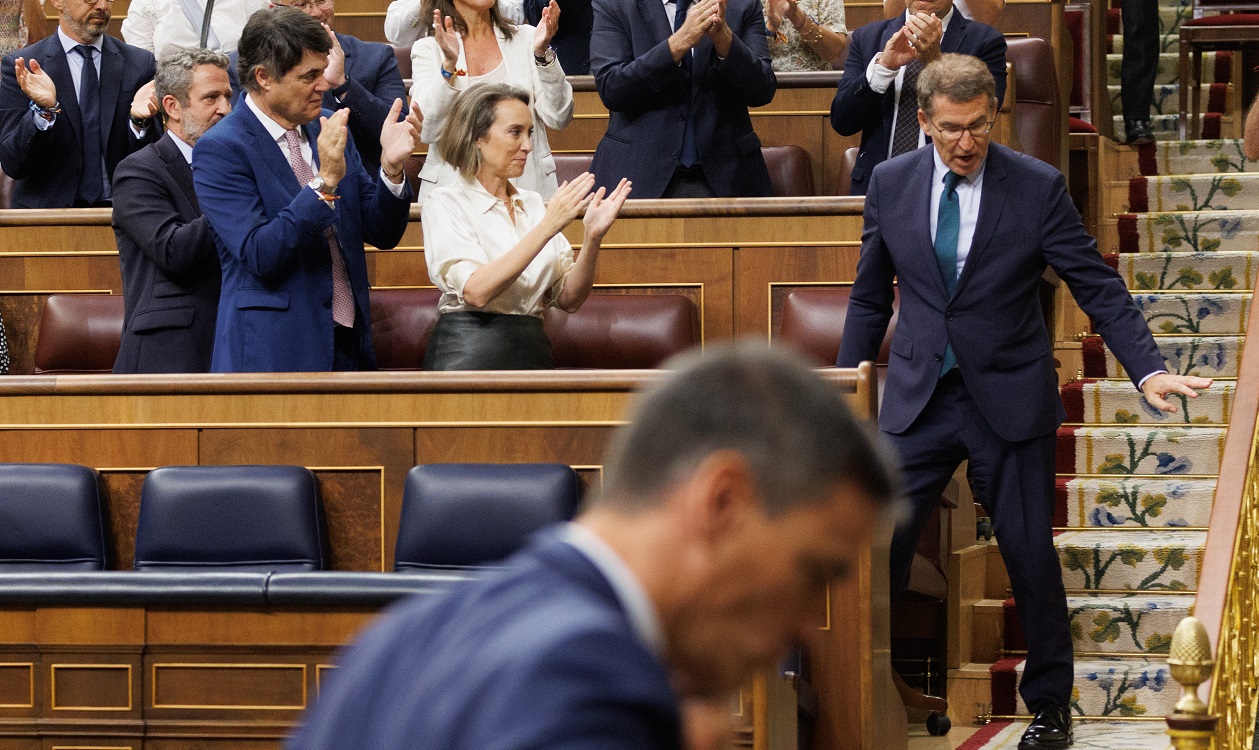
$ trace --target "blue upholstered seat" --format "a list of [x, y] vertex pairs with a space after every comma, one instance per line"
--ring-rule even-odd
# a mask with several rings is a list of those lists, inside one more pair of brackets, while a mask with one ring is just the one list
[[0, 464], [0, 572], [47, 571], [61, 570], [70, 571], [103, 570], [106, 566], [106, 527], [99, 494], [97, 472], [89, 467], [67, 464]]
[[492, 564], [512, 555], [537, 529], [574, 518], [582, 494], [576, 472], [565, 464], [432, 464], [413, 467], [406, 480], [395, 558], [397, 570], [433, 567], [468, 567]]
[[299, 466], [188, 466], [159, 468], [149, 473], [143, 485], [135, 549], [136, 570], [184, 570], [207, 569], [246, 571], [313, 571], [325, 569], [328, 557], [325, 525], [316, 478], [310, 470]]

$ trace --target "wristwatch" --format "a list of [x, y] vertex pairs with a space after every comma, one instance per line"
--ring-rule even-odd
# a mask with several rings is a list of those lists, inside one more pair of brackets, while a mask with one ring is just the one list
[[556, 58], [553, 48], [548, 47], [543, 55], [534, 55], [535, 63], [540, 66], [548, 66], [554, 62]]
[[327, 188], [326, 182], [322, 176], [317, 175], [307, 184], [314, 190], [325, 200], [334, 200], [338, 198], [335, 192], [335, 188]]

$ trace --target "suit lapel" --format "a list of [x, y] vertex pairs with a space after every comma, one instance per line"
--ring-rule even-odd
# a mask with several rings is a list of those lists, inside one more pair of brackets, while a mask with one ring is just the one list
[[933, 273], [928, 273], [942, 298], [948, 299], [948, 290], [939, 271], [931, 231], [931, 192], [933, 188], [934, 172], [934, 149], [927, 147], [914, 152], [916, 158], [906, 191], [909, 206], [922, 206], [921, 221], [911, 222], [914, 234], [911, 246], [919, 249], [920, 257], [917, 262], [923, 268], [932, 269]]
[[100, 79], [100, 113], [103, 144], [109, 144], [114, 115], [122, 85], [122, 75], [123, 61], [121, 52], [110, 37], [105, 37], [102, 49]]
[[638, 0], [639, 6], [639, 11], [647, 26], [651, 31], [653, 40], [658, 42], [667, 39], [673, 32], [669, 25], [667, 13], [664, 8], [662, 0]]
[[969, 29], [969, 22], [955, 9], [954, 14], [945, 33], [941, 39], [940, 47], [942, 53], [954, 53], [959, 51]]
[[297, 193], [300, 188], [286, 154], [282, 151], [280, 146], [270, 135], [247, 104], [243, 100], [237, 110], [241, 115], [243, 128], [250, 138], [250, 146], [258, 162], [265, 164], [279, 183], [284, 187], [286, 196], [290, 199]]
[[[82, 144], [82, 129], [81, 116], [77, 101], [76, 91], [66, 55], [61, 45], [60, 39], [55, 33], [46, 40], [46, 46], [38, 58], [55, 85], [58, 92], [58, 101], [69, 121], [77, 141]], [[60, 92], [69, 92], [69, 97]]]
[[1003, 212], [1007, 192], [1004, 185], [1007, 174], [1004, 154], [1000, 154], [1000, 146], [991, 144], [984, 168], [983, 183], [981, 190], [979, 214], [973, 239], [956, 291], [960, 294], [967, 280], [973, 275], [971, 270], [981, 263], [981, 257], [986, 252]]
[[154, 147], [160, 158], [166, 163], [169, 172], [181, 192], [193, 214], [200, 214], [199, 202], [196, 197], [191, 167], [184, 158], [179, 148], [173, 141], [174, 136], [168, 132], [164, 137], [157, 141]]

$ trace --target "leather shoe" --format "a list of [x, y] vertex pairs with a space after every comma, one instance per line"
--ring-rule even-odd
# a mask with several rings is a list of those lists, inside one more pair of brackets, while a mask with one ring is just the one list
[[1067, 709], [1060, 707], [1050, 707], [1037, 712], [1030, 725], [1024, 733], [1018, 745], [1018, 750], [1064, 750], [1073, 744], [1073, 735], [1071, 715]]
[[1155, 139], [1151, 123], [1149, 120], [1134, 120], [1125, 123], [1125, 143], [1128, 145], [1140, 145], [1153, 143]]

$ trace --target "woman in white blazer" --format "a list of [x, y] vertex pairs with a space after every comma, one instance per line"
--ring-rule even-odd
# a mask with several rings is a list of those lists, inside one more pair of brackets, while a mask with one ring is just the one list
[[[425, 143], [434, 144], [444, 129], [450, 109], [461, 93], [477, 83], [508, 83], [529, 93], [533, 118], [532, 149], [522, 175], [514, 181], [517, 187], [536, 192], [548, 200], [558, 187], [554, 162], [546, 135], [546, 128], [563, 129], [572, 121], [573, 92], [549, 43], [557, 28], [560, 7], [552, 0], [537, 27], [513, 24], [502, 16], [495, 0], [424, 0], [425, 15], [434, 18], [433, 34], [416, 42], [412, 49], [413, 76], [412, 101], [418, 103], [424, 116], [421, 138]], [[421, 173], [417, 199], [421, 202], [437, 187], [458, 182], [458, 172], [445, 162], [431, 147]]]

